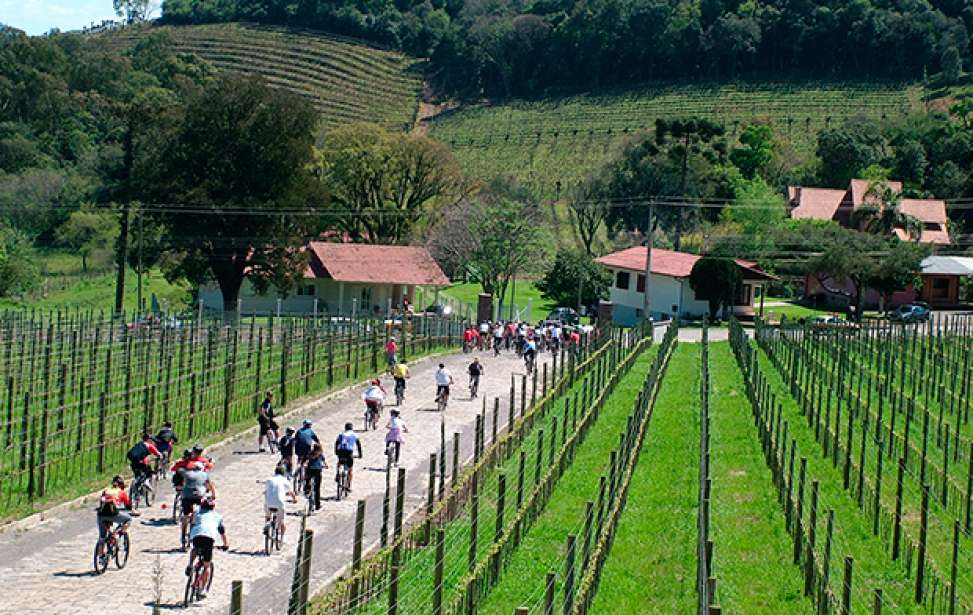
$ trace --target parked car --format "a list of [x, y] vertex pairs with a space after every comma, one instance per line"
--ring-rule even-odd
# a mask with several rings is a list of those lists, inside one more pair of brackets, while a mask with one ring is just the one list
[[814, 318], [810, 323], [813, 329], [819, 332], [830, 331], [853, 331], [858, 329], [858, 325], [835, 315], [826, 316], [822, 315]]
[[563, 324], [570, 325], [577, 325], [579, 322], [579, 315], [574, 309], [567, 307], [557, 307], [548, 314], [547, 320], [552, 321], [557, 321]]
[[427, 315], [448, 316], [453, 312], [452, 307], [448, 305], [435, 304], [428, 307], [422, 312]]
[[894, 310], [887, 312], [886, 316], [890, 320], [900, 322], [905, 324], [910, 323], [929, 321], [931, 311], [928, 305], [920, 302], [915, 303], [905, 304], [900, 306]]

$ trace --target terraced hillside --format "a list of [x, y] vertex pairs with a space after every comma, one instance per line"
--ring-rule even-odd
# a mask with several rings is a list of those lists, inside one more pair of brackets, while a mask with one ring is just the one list
[[123, 48], [152, 33], [165, 32], [171, 36], [180, 50], [197, 54], [222, 70], [260, 74], [271, 84], [297, 93], [312, 100], [322, 114], [322, 129], [356, 121], [372, 121], [393, 130], [411, 129], [415, 117], [422, 85], [420, 61], [397, 52], [383, 50], [345, 39], [317, 32], [243, 24], [217, 24], [193, 26], [149, 26], [125, 29], [103, 34], [113, 46]]
[[865, 115], [879, 120], [905, 114], [921, 105], [921, 88], [909, 85], [805, 84], [766, 83], [743, 85], [711, 85], [693, 84], [636, 89], [620, 92], [533, 101], [517, 101], [506, 104], [465, 106], [433, 118], [429, 123], [430, 135], [451, 145], [468, 171], [484, 178], [503, 172], [515, 174], [545, 198], [555, 198], [558, 180], [564, 188], [571, 186], [599, 164], [626, 135], [653, 126], [657, 118], [706, 117], [723, 123], [732, 135], [754, 119], [768, 119], [799, 154], [812, 152], [818, 131], [840, 123], [850, 116]]

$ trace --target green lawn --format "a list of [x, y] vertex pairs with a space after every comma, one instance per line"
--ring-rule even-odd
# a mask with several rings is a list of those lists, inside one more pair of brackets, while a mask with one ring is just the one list
[[[533, 281], [523, 280], [517, 280], [517, 283], [508, 289], [504, 312], [501, 317], [505, 319], [509, 317], [509, 305], [511, 300], [518, 310], [527, 308], [527, 303], [531, 301], [531, 309], [529, 313], [525, 313], [524, 317], [530, 322], [537, 322], [546, 318], [549, 313], [556, 305], [543, 297]], [[475, 309], [478, 300], [478, 296], [482, 290], [478, 283], [464, 283], [452, 286], [448, 289], [443, 291], [443, 294], [455, 300], [467, 303]]]
[[696, 344], [680, 344], [674, 351], [662, 383], [649, 424], [645, 442], [632, 478], [626, 507], [617, 527], [617, 534], [603, 571], [599, 588], [589, 612], [630, 614], [655, 613], [693, 613], [696, 607], [696, 565], [699, 440], [699, 401], [700, 346]]

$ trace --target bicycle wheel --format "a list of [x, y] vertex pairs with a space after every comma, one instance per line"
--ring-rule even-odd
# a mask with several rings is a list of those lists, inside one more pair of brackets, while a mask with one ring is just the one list
[[130, 487], [129, 492], [129, 498], [131, 503], [131, 507], [133, 511], [138, 510], [139, 503], [141, 495], [141, 488], [139, 479], [134, 479]]
[[107, 544], [102, 552], [102, 548], [104, 544], [104, 539], [98, 539], [95, 546], [93, 560], [95, 573], [99, 575], [104, 573], [107, 569], [109, 561]]
[[178, 491], [173, 498], [172, 513], [172, 520], [174, 524], [179, 522], [179, 515], [181, 511], [181, 495]]
[[151, 507], [154, 501], [155, 493], [154, 488], [149, 484], [147, 483], [142, 486], [142, 494], [143, 498], [146, 508]]
[[273, 525], [275, 522], [273, 515], [271, 521], [265, 524], [264, 529], [264, 533], [265, 555], [271, 555], [274, 544], [274, 532]]
[[184, 606], [187, 607], [196, 599], [196, 584], [197, 568], [194, 564], [190, 569], [190, 573], [187, 580], [184, 597]]
[[273, 533], [274, 537], [274, 548], [278, 551], [280, 551], [283, 541], [284, 531], [279, 522], [274, 525]]
[[114, 556], [116, 566], [119, 570], [124, 568], [128, 560], [130, 552], [130, 540], [127, 533], [118, 534]]

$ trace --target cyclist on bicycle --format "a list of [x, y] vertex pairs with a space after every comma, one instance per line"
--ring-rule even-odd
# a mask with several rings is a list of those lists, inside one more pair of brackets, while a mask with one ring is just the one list
[[190, 464], [195, 463], [192, 459], [192, 449], [185, 449], [182, 454], [182, 458], [175, 462], [170, 469], [172, 477], [172, 482], [173, 488], [181, 490], [183, 486], [185, 473], [190, 469]]
[[437, 387], [436, 401], [445, 404], [449, 398], [450, 388], [454, 381], [452, 375], [442, 362], [440, 363], [437, 371], [435, 374], [435, 379]]
[[189, 562], [185, 572], [189, 576], [197, 556], [201, 558], [204, 563], [204, 567], [198, 581], [199, 587], [204, 588], [198, 591], [200, 599], [205, 598], [205, 589], [208, 584], [208, 578], [212, 570], [213, 547], [218, 536], [222, 541], [222, 550], [226, 551], [229, 547], [222, 516], [215, 511], [215, 499], [211, 497], [203, 500], [200, 504], [199, 512], [195, 516], [190, 532], [190, 538], [192, 545]]
[[147, 461], [150, 456], [161, 457], [161, 455], [148, 432], [144, 432], [141, 441], [135, 445], [128, 451], [127, 455], [135, 480], [142, 478], [149, 478], [152, 474], [152, 470]]
[[181, 523], [184, 532], [194, 515], [194, 509], [208, 497], [215, 497], [215, 487], [211, 481], [202, 461], [194, 461], [183, 474], [183, 482], [181, 503], [182, 509], [182, 519]]
[[493, 344], [494, 356], [499, 356], [501, 350], [501, 346], [504, 335], [504, 326], [499, 320], [493, 327]]
[[288, 475], [292, 477], [294, 473], [294, 469], [295, 431], [292, 427], [286, 428], [285, 435], [278, 441], [278, 447], [281, 457], [280, 464], [284, 466]]
[[536, 355], [536, 344], [535, 339], [527, 338], [524, 343], [523, 356], [528, 372], [531, 372], [533, 368]]
[[179, 440], [174, 431], [171, 422], [166, 421], [160, 429], [154, 438], [154, 443], [162, 455], [171, 454], [173, 447]]
[[[403, 434], [409, 431], [404, 422], [399, 416], [399, 410], [392, 410], [390, 419], [387, 425], [388, 431], [386, 435], [386, 453], [389, 454], [389, 461], [390, 465], [398, 466], [398, 464], [402, 445], [404, 444], [404, 439]], [[394, 451], [394, 453], [389, 453], [390, 446]]]
[[[134, 513], [131, 512], [131, 503], [124, 480], [120, 475], [113, 476], [111, 487], [103, 491], [100, 498], [99, 506], [96, 510], [97, 525], [99, 532], [99, 537], [103, 542], [115, 523], [122, 527], [122, 532], [126, 531]], [[106, 545], [102, 544], [100, 548], [104, 549]]]
[[473, 362], [468, 366], [468, 370], [470, 381], [471, 397], [474, 391], [478, 391], [480, 377], [484, 372], [483, 366], [480, 362], [478, 357], [473, 359]]
[[314, 444], [320, 442], [319, 438], [312, 429], [312, 421], [309, 419], [304, 419], [301, 429], [296, 432], [294, 449], [297, 456], [299, 466], [303, 465], [310, 454]]
[[361, 396], [365, 404], [365, 412], [366, 418], [369, 417], [370, 413], [374, 412], [376, 417], [380, 417], [382, 406], [384, 402], [386, 392], [382, 386], [379, 378], [374, 378]]
[[395, 385], [395, 390], [397, 395], [401, 392], [402, 400], [404, 397], [406, 386], [406, 381], [410, 376], [409, 369], [405, 362], [398, 362], [393, 370], [393, 374]]
[[273, 396], [272, 391], [267, 390], [265, 394], [265, 398], [258, 409], [258, 423], [259, 427], [258, 438], [258, 446], [259, 452], [264, 452], [263, 442], [265, 438], [269, 443], [278, 439], [278, 432], [279, 427], [274, 420], [274, 415], [272, 401]]
[[391, 374], [397, 361], [397, 353], [398, 347], [394, 337], [390, 337], [385, 347], [387, 364], [387, 368], [386, 373]]
[[348, 491], [350, 494], [352, 485], [354, 458], [353, 453], [357, 447], [358, 459], [362, 459], [362, 449], [361, 442], [354, 431], [352, 423], [347, 422], [343, 432], [338, 434], [335, 443], [335, 453], [338, 459], [337, 464], [339, 467], [343, 465], [347, 468], [348, 476]]
[[[275, 468], [275, 475], [266, 481], [265, 488], [265, 522], [269, 523], [274, 512], [279, 512], [278, 521], [282, 531], [286, 531], [285, 523], [286, 511], [285, 497], [292, 503], [297, 503], [297, 498], [291, 482], [288, 477], [288, 471], [282, 463]], [[264, 533], [269, 529], [265, 523]]]

